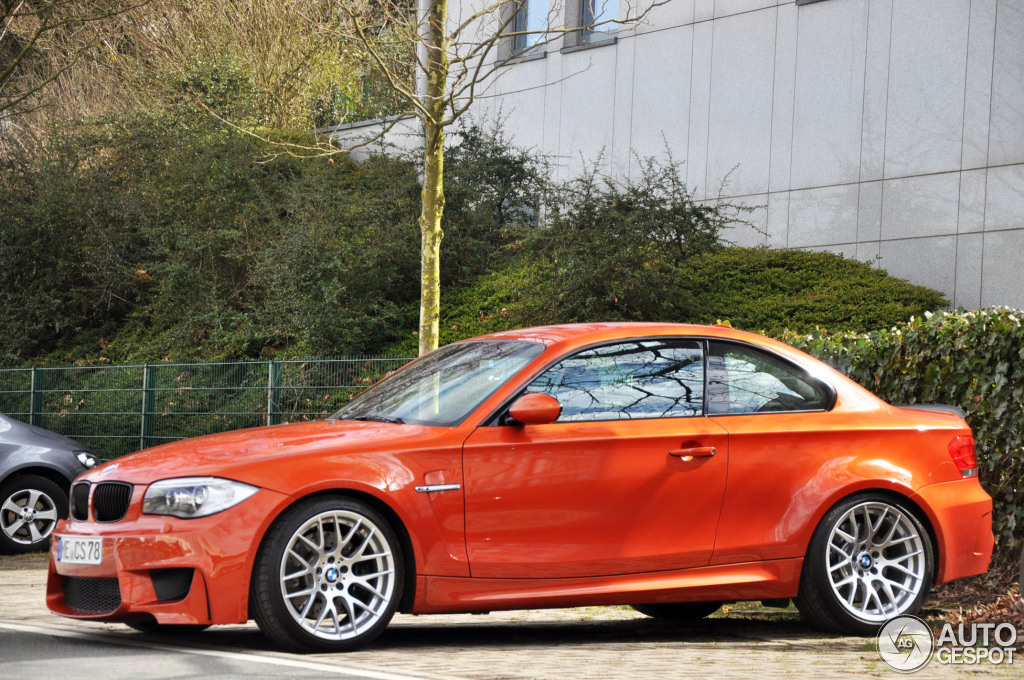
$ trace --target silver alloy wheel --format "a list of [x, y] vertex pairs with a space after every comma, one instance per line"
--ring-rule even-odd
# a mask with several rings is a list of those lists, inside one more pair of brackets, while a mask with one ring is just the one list
[[827, 575], [834, 594], [842, 606], [854, 616], [864, 621], [881, 623], [910, 609], [926, 585], [927, 565], [924, 537], [913, 520], [901, 509], [884, 502], [872, 501], [858, 504], [849, 509], [833, 527], [828, 539]]
[[39, 489], [27, 488], [18, 490], [5, 499], [0, 507], [0, 528], [11, 541], [23, 545], [31, 545], [47, 540], [58, 522], [58, 510], [54, 499]]
[[306, 631], [324, 640], [339, 641], [352, 639], [369, 629], [385, 615], [395, 593], [395, 558], [382, 530], [360, 513], [342, 510], [321, 512], [311, 518], [289, 537], [279, 571], [281, 592], [289, 614]]

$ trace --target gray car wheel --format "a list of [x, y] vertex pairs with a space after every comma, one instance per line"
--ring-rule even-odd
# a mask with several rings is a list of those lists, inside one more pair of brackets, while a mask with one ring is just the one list
[[66, 491], [51, 480], [34, 475], [20, 475], [6, 481], [0, 488], [0, 552], [11, 553], [21, 553], [46, 550], [52, 533], [59, 519], [68, 517], [68, 499]]

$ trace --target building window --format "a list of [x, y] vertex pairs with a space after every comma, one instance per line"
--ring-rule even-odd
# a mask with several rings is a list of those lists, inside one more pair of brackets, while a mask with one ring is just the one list
[[578, 0], [581, 4], [580, 12], [581, 20], [579, 25], [583, 28], [583, 33], [596, 34], [600, 37], [617, 29], [618, 25], [613, 21], [619, 18], [619, 0]]
[[565, 26], [579, 29], [566, 34], [564, 45], [567, 48], [575, 48], [591, 44], [597, 44], [614, 41], [614, 32], [620, 27], [616, 20], [620, 18], [620, 0], [568, 0]]
[[548, 29], [549, 0], [519, 0], [513, 27], [514, 36], [513, 47], [514, 52], [520, 52], [535, 46], [546, 39], [545, 33]]

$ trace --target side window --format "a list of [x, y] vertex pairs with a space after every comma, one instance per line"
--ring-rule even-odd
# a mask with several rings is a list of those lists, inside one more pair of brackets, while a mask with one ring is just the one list
[[558, 422], [684, 417], [701, 415], [704, 387], [702, 345], [700, 341], [676, 340], [646, 340], [614, 344], [583, 351], [565, 359], [549, 369], [530, 384], [528, 391], [548, 394], [556, 398], [563, 407]]
[[709, 345], [708, 368], [708, 415], [766, 412], [827, 410], [831, 405], [831, 395], [824, 385], [799, 368], [772, 355], [745, 345], [712, 341]]

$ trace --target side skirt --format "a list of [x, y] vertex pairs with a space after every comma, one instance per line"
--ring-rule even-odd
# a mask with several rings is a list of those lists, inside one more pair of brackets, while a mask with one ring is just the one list
[[587, 578], [559, 579], [487, 579], [417, 575], [417, 594], [413, 614], [474, 612], [534, 608], [547, 608], [675, 602], [726, 601], [793, 598], [797, 595], [803, 558], [787, 559], [712, 566], [676, 571]]

